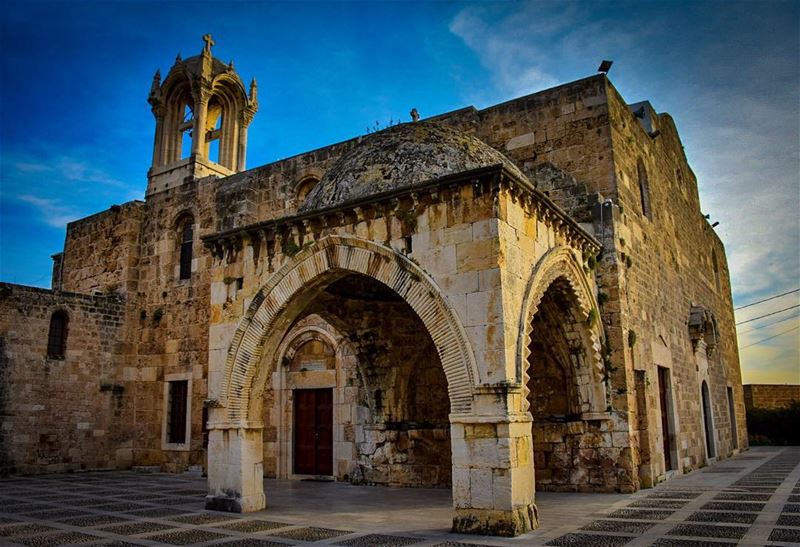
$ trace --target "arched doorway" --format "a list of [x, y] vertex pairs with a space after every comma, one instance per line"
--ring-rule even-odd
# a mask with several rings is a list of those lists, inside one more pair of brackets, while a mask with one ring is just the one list
[[[272, 375], [272, 387], [265, 390], [265, 475], [274, 477], [279, 469], [285, 477], [323, 476], [359, 484], [434, 487], [446, 487], [451, 485], [451, 452], [447, 382], [435, 345], [419, 317], [399, 295], [385, 285], [365, 275], [349, 273], [328, 284], [300, 314], [288, 331], [277, 353], [277, 374]], [[278, 439], [272, 439], [270, 423], [278, 426]]]

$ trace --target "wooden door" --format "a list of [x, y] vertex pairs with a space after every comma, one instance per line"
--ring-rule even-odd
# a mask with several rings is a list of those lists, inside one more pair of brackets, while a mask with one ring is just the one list
[[303, 389], [294, 391], [294, 473], [299, 474], [324, 475], [332, 475], [333, 465], [332, 388], [324, 389]]
[[663, 447], [665, 462], [665, 467], [667, 471], [673, 469], [671, 459], [671, 444], [670, 442], [671, 432], [669, 424], [669, 384], [668, 369], [662, 367], [658, 367], [658, 373], [659, 393], [661, 416], [661, 423], [663, 442]]

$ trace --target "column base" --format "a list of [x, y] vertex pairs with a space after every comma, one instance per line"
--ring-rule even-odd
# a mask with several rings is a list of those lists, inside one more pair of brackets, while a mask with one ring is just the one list
[[513, 537], [530, 531], [539, 527], [538, 512], [534, 503], [526, 506], [521, 506], [509, 511], [490, 509], [454, 509], [453, 526], [452, 530], [456, 533], [500, 536], [507, 537]]
[[205, 499], [205, 509], [210, 510], [229, 512], [234, 513], [253, 512], [266, 509], [265, 496], [252, 496], [248, 498], [232, 497], [207, 495]]

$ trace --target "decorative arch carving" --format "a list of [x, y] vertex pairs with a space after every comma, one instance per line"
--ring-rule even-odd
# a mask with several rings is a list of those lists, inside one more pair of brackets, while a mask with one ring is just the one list
[[[560, 245], [547, 252], [533, 268], [526, 287], [520, 319], [516, 364], [517, 381], [523, 385], [523, 403], [527, 409], [528, 393], [528, 359], [530, 355], [529, 346], [531, 339], [532, 321], [546, 291], [559, 279], [564, 279], [577, 305], [577, 321], [586, 323], [592, 310], [597, 310], [596, 301], [592, 287], [583, 270], [582, 266], [576, 259], [571, 249]], [[602, 331], [597, 317], [593, 325], [587, 325], [588, 340], [590, 347], [587, 357], [593, 369], [595, 379], [599, 382], [603, 372], [603, 362], [601, 352]]]
[[299, 253], [280, 268], [254, 297], [232, 340], [223, 374], [220, 404], [225, 407], [225, 424], [214, 424], [221, 428], [258, 426], [256, 409], [251, 408], [251, 402], [263, 387], [267, 372], [258, 370], [262, 352], [269, 336], [286, 324], [288, 308], [309, 293], [321, 290], [332, 279], [351, 273], [362, 274], [382, 283], [395, 291], [413, 309], [427, 329], [436, 347], [447, 379], [451, 414], [469, 414], [472, 410], [474, 384], [478, 375], [474, 356], [464, 330], [454, 311], [427, 274], [405, 257], [388, 248], [360, 238], [340, 236], [326, 236]]

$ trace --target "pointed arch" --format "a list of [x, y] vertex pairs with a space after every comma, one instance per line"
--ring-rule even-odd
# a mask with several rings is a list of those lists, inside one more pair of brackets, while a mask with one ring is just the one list
[[[527, 365], [530, 354], [529, 345], [531, 341], [532, 321], [547, 290], [558, 280], [562, 280], [575, 300], [577, 307], [575, 320], [582, 322], [587, 322], [593, 309], [597, 313], [597, 307], [593, 289], [573, 251], [567, 247], [557, 246], [546, 253], [533, 268], [526, 287], [519, 323], [519, 333], [517, 345], [516, 366], [517, 381], [523, 385], [524, 401], [528, 401], [528, 380]], [[587, 357], [592, 365], [595, 376], [602, 375], [603, 363], [601, 355], [602, 332], [598, 316], [592, 324], [586, 324], [591, 352]]]
[[369, 277], [391, 288], [412, 308], [425, 326], [435, 344], [447, 379], [452, 414], [471, 414], [475, 380], [478, 376], [474, 356], [464, 330], [454, 311], [429, 276], [411, 261], [393, 250], [363, 239], [343, 236], [328, 236], [319, 240], [289, 260], [274, 274], [254, 297], [233, 337], [223, 373], [220, 405], [224, 407], [226, 424], [217, 427], [245, 427], [258, 422], [258, 416], [249, 404], [262, 387], [266, 372], [258, 370], [265, 341], [284, 322], [287, 309], [311, 289], [322, 286], [332, 279], [351, 273], [358, 273]]

